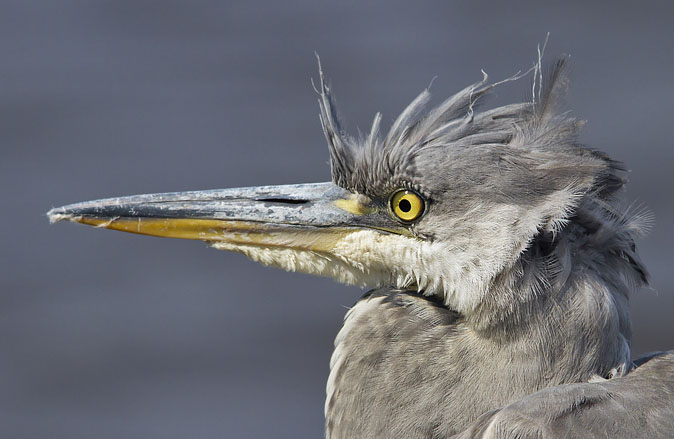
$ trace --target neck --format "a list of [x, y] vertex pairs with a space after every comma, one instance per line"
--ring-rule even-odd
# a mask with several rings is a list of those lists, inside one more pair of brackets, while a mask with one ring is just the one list
[[631, 239], [635, 225], [629, 221], [615, 219], [585, 205], [559, 235], [540, 234], [518, 261], [494, 279], [488, 295], [474, 311], [462, 316], [444, 306], [441, 301], [413, 292], [389, 289], [374, 290], [366, 295], [347, 314], [344, 325], [336, 340], [327, 392], [326, 417], [328, 437], [443, 437], [457, 432], [481, 414], [548, 386], [572, 382], [585, 382], [597, 376], [607, 378], [625, 373], [631, 365], [629, 342], [631, 336], [628, 303], [628, 294], [640, 284], [645, 275], [634, 251]]
[[626, 373], [631, 365], [630, 347], [631, 329], [628, 299], [632, 292], [647, 282], [647, 275], [636, 253], [633, 237], [643, 228], [641, 216], [618, 215], [598, 206], [591, 200], [586, 200], [569, 221], [563, 232], [555, 235], [549, 232], [539, 234], [515, 264], [502, 272], [493, 280], [489, 293], [475, 310], [465, 316], [467, 325], [481, 337], [507, 344], [523, 339], [528, 343], [537, 342], [539, 346], [531, 346], [544, 353], [551, 366], [568, 368], [567, 376], [575, 376], [577, 380], [585, 380], [590, 373], [605, 377]]

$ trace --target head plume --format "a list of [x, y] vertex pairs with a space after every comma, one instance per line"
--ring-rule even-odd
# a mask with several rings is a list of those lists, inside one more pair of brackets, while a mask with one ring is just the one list
[[[419, 178], [419, 174], [472, 185], [478, 190], [491, 191], [495, 197], [502, 196], [502, 201], [528, 200], [532, 194], [549, 195], [556, 192], [564, 198], [549, 216], [553, 222], [567, 216], [575, 203], [573, 199], [591, 191], [604, 195], [612, 193], [623, 185], [622, 166], [602, 153], [585, 148], [576, 140], [582, 121], [560, 111], [560, 103], [568, 86], [564, 71], [567, 58], [561, 58], [554, 65], [544, 82], [540, 60], [528, 72], [491, 84], [484, 72], [482, 80], [463, 89], [431, 110], [423, 112], [431, 97], [428, 89], [421, 92], [396, 119], [385, 136], [380, 135], [381, 113], [376, 113], [367, 137], [355, 138], [345, 132], [339, 120], [332, 95], [319, 63], [320, 83], [319, 93], [320, 119], [329, 149], [333, 183], [357, 193], [380, 195], [400, 186], [410, 186], [429, 194], [439, 187]], [[484, 95], [501, 84], [519, 79], [530, 72], [534, 73], [531, 101], [507, 105], [483, 111], [477, 108]], [[444, 168], [445, 175], [433, 175], [434, 164], [455, 161]], [[479, 169], [480, 175], [469, 170]], [[439, 184], [444, 191], [447, 185]]]

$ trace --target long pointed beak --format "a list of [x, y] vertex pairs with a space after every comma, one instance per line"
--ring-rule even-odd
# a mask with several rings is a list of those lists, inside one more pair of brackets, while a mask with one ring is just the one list
[[106, 199], [73, 204], [53, 209], [47, 213], [51, 222], [67, 220], [104, 228], [154, 236], [208, 241], [212, 243], [223, 242], [235, 245], [291, 248], [315, 251], [329, 251], [337, 240], [345, 234], [364, 228], [397, 233], [382, 226], [379, 208], [375, 206], [365, 197], [355, 195], [331, 183], [303, 184], [141, 195]]

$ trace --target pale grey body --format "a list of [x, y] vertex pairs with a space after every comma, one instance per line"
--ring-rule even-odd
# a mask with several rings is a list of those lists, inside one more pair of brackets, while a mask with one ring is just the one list
[[[674, 354], [663, 354], [623, 376], [593, 383], [586, 367], [584, 377], [575, 365], [558, 357], [559, 370], [541, 351], [533, 353], [525, 338], [509, 347], [471, 336], [471, 330], [446, 311], [424, 298], [397, 292], [385, 295], [363, 299], [378, 302], [375, 306], [352, 322], [354, 329], [342, 342], [348, 362], [335, 377], [336, 397], [328, 404], [327, 431], [329, 438], [368, 437], [421, 438], [672, 438], [674, 404]], [[550, 348], [569, 354], [570, 337], [564, 336], [552, 341]]]
[[[358, 140], [343, 133], [322, 71], [319, 91], [322, 123], [330, 151], [333, 183], [146, 195], [85, 202], [51, 210], [51, 221], [64, 219], [130, 232], [208, 241], [217, 248], [240, 252], [259, 262], [373, 288], [349, 312], [335, 342], [325, 404], [327, 438], [497, 438], [674, 437], [674, 352], [634, 363], [630, 350], [629, 297], [647, 282], [647, 274], [636, 252], [635, 239], [647, 226], [647, 215], [625, 208], [616, 195], [625, 183], [623, 166], [599, 152], [581, 146], [576, 139], [581, 122], [559, 110], [557, 102], [564, 91], [563, 60], [556, 65], [544, 85], [539, 62], [535, 66], [532, 101], [477, 112], [477, 103], [494, 85], [484, 80], [459, 92], [423, 115], [430, 94], [425, 90], [397, 117], [386, 137], [379, 134], [381, 115], [376, 116], [369, 134]], [[422, 209], [409, 221], [397, 214], [391, 200], [399, 193], [412, 193]]]

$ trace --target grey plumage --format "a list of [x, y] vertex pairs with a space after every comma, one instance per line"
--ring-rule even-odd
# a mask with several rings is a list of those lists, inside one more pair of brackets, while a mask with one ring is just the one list
[[[432, 200], [433, 211], [415, 226], [416, 235], [450, 242], [458, 233], [466, 247], [481, 248], [484, 253], [464, 270], [481, 270], [479, 260], [507, 245], [497, 273], [486, 284], [478, 304], [460, 314], [443, 306], [452, 302], [446, 297], [428, 297], [412, 292], [384, 289], [368, 295], [353, 308], [336, 343], [340, 358], [333, 359], [334, 391], [326, 405], [328, 437], [447, 437], [462, 430], [475, 416], [547, 387], [571, 382], [586, 382], [594, 376], [611, 378], [624, 375], [632, 368], [629, 341], [632, 334], [627, 299], [648, 277], [635, 251], [634, 238], [644, 231], [648, 216], [623, 209], [615, 196], [624, 183], [622, 166], [601, 153], [582, 147], [576, 139], [580, 122], [557, 108], [565, 85], [563, 59], [553, 68], [539, 102], [516, 104], [477, 113], [476, 100], [491, 88], [484, 81], [464, 89], [424, 116], [418, 116], [429, 95], [425, 90], [397, 119], [383, 141], [377, 137], [379, 114], [367, 139], [359, 142], [342, 133], [327, 86], [321, 86], [321, 119], [331, 152], [334, 183], [372, 197], [400, 186], [411, 186]], [[492, 214], [501, 222], [480, 220]], [[453, 216], [453, 227], [445, 227]]]
[[484, 414], [461, 434], [455, 435], [452, 439], [524, 438], [668, 438], [674, 436], [672, 416], [674, 408], [674, 353], [657, 353], [641, 359], [640, 366], [628, 375], [600, 382], [569, 384], [547, 388], [499, 409]]
[[[424, 113], [431, 95], [425, 89], [394, 122], [386, 135], [380, 134], [381, 115], [376, 115], [368, 135], [356, 140], [344, 132], [322, 70], [318, 89], [321, 121], [329, 149], [333, 183], [151, 195], [103, 200], [66, 206], [49, 212], [52, 220], [66, 219], [125, 231], [208, 241], [217, 248], [240, 252], [264, 264], [321, 275], [373, 288], [348, 312], [335, 344], [325, 402], [327, 438], [362, 438], [636, 437], [641, 430], [649, 437], [667, 437], [674, 428], [674, 354], [661, 354], [637, 368], [630, 353], [631, 326], [628, 302], [631, 294], [647, 282], [647, 273], [637, 254], [635, 240], [648, 226], [649, 214], [625, 207], [617, 195], [625, 183], [623, 166], [600, 152], [585, 147], [577, 141], [581, 122], [559, 108], [566, 86], [563, 58], [552, 68], [545, 81], [536, 64], [532, 100], [481, 111], [480, 107], [489, 91], [502, 83], [488, 83], [487, 76]], [[404, 221], [393, 212], [392, 196], [407, 189], [424, 206], [413, 220]]]

